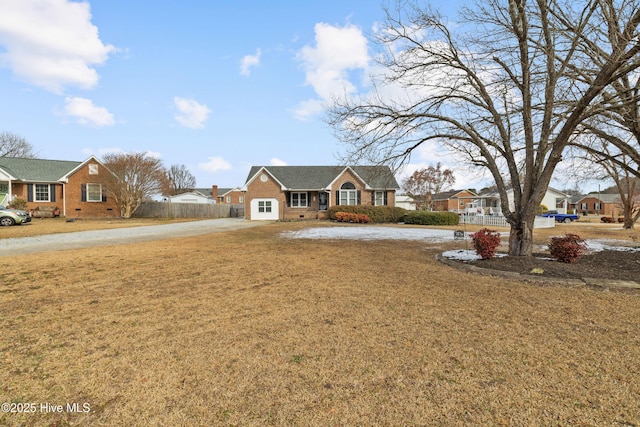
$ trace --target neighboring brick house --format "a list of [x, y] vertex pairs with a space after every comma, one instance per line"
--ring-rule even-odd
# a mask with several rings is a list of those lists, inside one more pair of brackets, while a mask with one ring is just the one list
[[217, 203], [226, 204], [244, 204], [244, 194], [242, 190], [238, 187], [232, 188], [218, 188], [215, 184], [212, 188], [212, 193], [213, 197], [217, 199]]
[[465, 209], [465, 205], [472, 202], [477, 195], [475, 192], [466, 189], [464, 190], [453, 190], [436, 194], [433, 197], [433, 211], [450, 211], [457, 212]]
[[6, 205], [16, 198], [27, 200], [27, 210], [34, 210], [39, 207], [54, 206], [60, 208], [60, 216], [73, 217], [120, 217], [118, 205], [112, 200], [107, 199], [100, 182], [100, 174], [110, 173], [100, 161], [93, 156], [82, 162], [21, 158], [0, 157], [0, 204]]
[[592, 215], [596, 214], [604, 216], [616, 217], [622, 215], [622, 206], [620, 200], [620, 196], [616, 194], [600, 193], [602, 194], [591, 193], [582, 196], [575, 204], [576, 213], [583, 215]]
[[246, 219], [259, 220], [329, 219], [328, 210], [331, 206], [343, 205], [382, 205], [395, 206], [395, 194], [400, 188], [389, 167], [383, 166], [354, 166], [350, 167], [330, 166], [253, 166], [243, 187]]

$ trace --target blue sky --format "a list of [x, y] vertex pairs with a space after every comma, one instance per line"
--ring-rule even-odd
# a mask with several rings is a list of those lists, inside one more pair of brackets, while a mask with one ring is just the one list
[[[367, 91], [363, 81], [373, 63], [374, 48], [368, 38], [383, 17], [383, 3], [375, 0], [272, 1], [244, 0], [94, 0], [90, 1], [50, 0], [0, 0], [0, 131], [12, 132], [28, 139], [41, 159], [79, 160], [113, 151], [148, 152], [161, 158], [166, 166], [183, 163], [197, 179], [197, 186], [241, 187], [252, 165], [335, 165], [343, 149], [324, 120], [322, 104], [336, 93]], [[398, 176], [399, 182], [416, 168], [443, 161], [444, 166], [459, 170], [439, 151], [426, 147], [414, 153], [409, 168]], [[481, 187], [491, 183], [463, 172], [457, 174], [456, 188]], [[436, 0], [431, 3], [450, 16], [455, 15], [454, 2]]]
[[371, 60], [372, 48], [366, 37], [383, 16], [382, 4], [371, 0], [276, 1], [114, 0], [73, 1], [63, 0], [0, 0], [0, 94], [0, 129], [27, 138], [42, 159], [82, 160], [111, 151], [143, 151], [159, 156], [166, 165], [185, 164], [201, 186], [242, 186], [251, 165], [285, 164], [292, 165], [334, 165], [342, 148], [323, 119], [321, 102], [346, 86], [357, 90]]

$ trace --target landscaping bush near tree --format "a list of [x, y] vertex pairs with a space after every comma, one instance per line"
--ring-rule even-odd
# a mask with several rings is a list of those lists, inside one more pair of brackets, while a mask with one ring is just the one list
[[329, 218], [332, 220], [337, 220], [336, 214], [340, 212], [366, 215], [372, 223], [394, 223], [401, 222], [408, 210], [399, 207], [383, 206], [357, 205], [340, 205], [329, 208]]
[[471, 235], [474, 247], [478, 255], [483, 259], [490, 259], [495, 257], [498, 248], [500, 244], [500, 233], [494, 230], [490, 230], [485, 227], [477, 232], [472, 234]]
[[408, 211], [402, 220], [407, 224], [432, 225], [458, 225], [459, 221], [459, 217], [456, 213], [450, 212], [440, 212], [418, 211]]
[[575, 234], [568, 233], [564, 236], [560, 237], [552, 237], [549, 245], [549, 249], [551, 256], [561, 262], [568, 263], [572, 263], [576, 261], [587, 252], [587, 246], [585, 241], [579, 236]]

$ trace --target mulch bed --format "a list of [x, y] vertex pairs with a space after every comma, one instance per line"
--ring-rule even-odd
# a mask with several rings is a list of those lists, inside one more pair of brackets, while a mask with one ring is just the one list
[[482, 268], [526, 274], [530, 274], [534, 268], [540, 268], [544, 270], [541, 276], [560, 278], [575, 279], [587, 277], [600, 279], [617, 280], [640, 281], [640, 251], [624, 251], [604, 250], [590, 254], [584, 256], [574, 263], [561, 263], [551, 258], [549, 254], [536, 254], [532, 257], [499, 257], [487, 260], [467, 261], [460, 261]]

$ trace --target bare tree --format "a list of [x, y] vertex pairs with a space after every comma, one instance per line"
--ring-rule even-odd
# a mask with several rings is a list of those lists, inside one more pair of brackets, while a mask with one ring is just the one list
[[436, 166], [430, 166], [416, 170], [413, 174], [404, 181], [403, 187], [407, 194], [414, 202], [417, 209], [422, 209], [431, 210], [433, 207], [433, 196], [441, 192], [455, 183], [455, 178], [451, 169], [443, 169], [439, 161]]
[[[594, 142], [586, 143], [582, 142], [582, 147], [586, 147], [586, 159], [591, 161], [590, 173], [594, 178], [610, 179], [614, 182], [616, 191], [619, 197], [624, 219], [623, 227], [626, 229], [633, 229], [637, 221], [640, 217], [640, 182], [639, 171], [636, 164], [629, 157], [624, 154], [620, 153], [615, 145], [605, 143], [605, 141], [596, 137]], [[584, 141], [586, 138], [580, 138]]]
[[32, 146], [25, 138], [9, 132], [0, 132], [0, 157], [32, 158], [36, 157]]
[[161, 160], [143, 153], [111, 153], [103, 156], [103, 163], [113, 174], [103, 174], [105, 192], [119, 204], [122, 218], [130, 218], [143, 201], [161, 193], [166, 175], [166, 171]]
[[163, 191], [164, 195], [172, 196], [186, 192], [193, 191], [196, 186], [196, 179], [184, 165], [180, 165], [174, 164], [167, 170], [166, 187]]
[[[396, 11], [387, 10], [387, 24], [376, 39], [385, 50], [380, 62], [386, 74], [376, 81], [375, 91], [369, 97], [337, 99], [329, 110], [329, 122], [347, 145], [347, 161], [374, 160], [399, 165], [408, 162], [412, 151], [423, 144], [442, 144], [463, 155], [470, 164], [488, 169], [494, 180], [502, 202], [501, 211], [510, 225], [509, 255], [531, 256], [533, 246], [533, 221], [556, 167], [579, 124], [590, 114], [595, 98], [613, 81], [640, 66], [637, 55], [640, 49], [637, 33], [640, 22], [640, 0], [590, 0], [581, 2], [541, 0], [530, 2], [523, 0], [487, 0], [477, 3], [474, 9], [465, 9], [453, 32], [437, 13], [411, 2], [399, 1]], [[508, 190], [513, 189], [512, 208], [509, 203]]]

